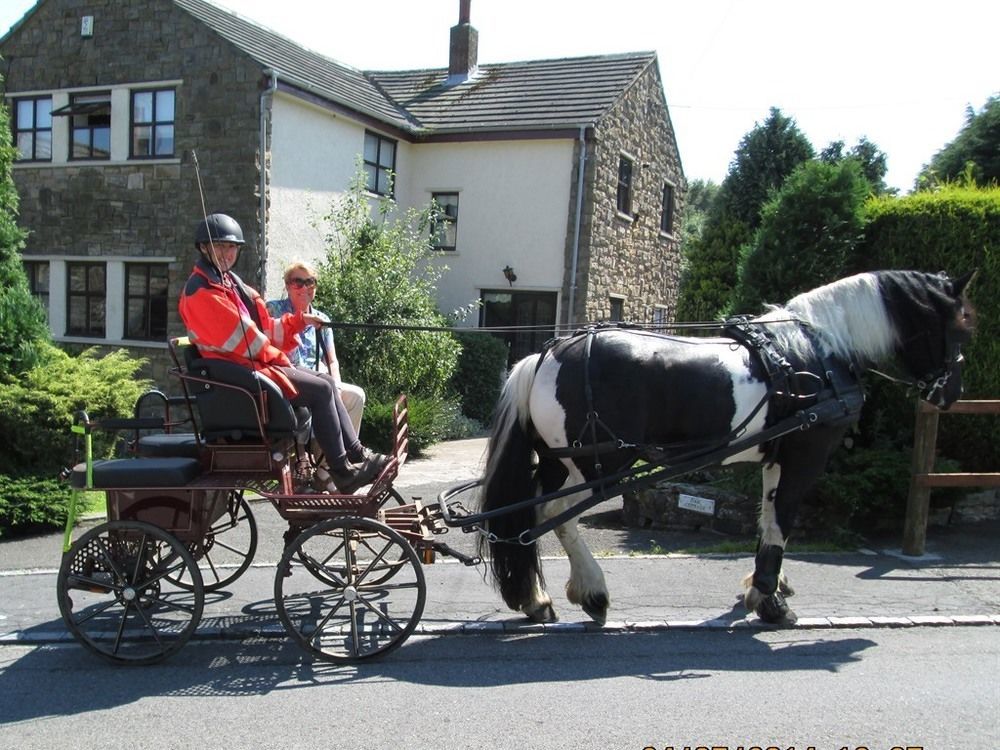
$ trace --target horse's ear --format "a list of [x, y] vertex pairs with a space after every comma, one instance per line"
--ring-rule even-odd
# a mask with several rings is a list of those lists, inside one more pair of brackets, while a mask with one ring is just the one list
[[969, 285], [978, 273], [978, 269], [975, 269], [962, 276], [952, 282], [954, 293], [956, 297], [962, 296], [965, 290]]

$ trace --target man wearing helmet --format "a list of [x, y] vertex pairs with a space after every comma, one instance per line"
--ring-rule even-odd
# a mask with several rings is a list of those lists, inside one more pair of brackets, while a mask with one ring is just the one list
[[386, 456], [371, 452], [360, 443], [347, 411], [330, 380], [310, 371], [293, 368], [287, 354], [299, 345], [298, 335], [308, 325], [319, 327], [322, 319], [309, 312], [288, 313], [272, 320], [261, 296], [232, 272], [244, 241], [241, 226], [228, 215], [215, 213], [200, 222], [195, 233], [195, 243], [200, 255], [181, 295], [179, 309], [190, 339], [203, 357], [223, 359], [250, 368], [272, 379], [294, 406], [306, 406], [311, 410], [314, 435], [325, 455], [334, 484], [327, 490], [349, 494], [376, 478], [389, 460]]

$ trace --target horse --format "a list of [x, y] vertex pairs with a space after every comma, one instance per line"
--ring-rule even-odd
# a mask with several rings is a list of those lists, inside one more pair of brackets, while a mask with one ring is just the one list
[[792, 623], [796, 619], [785, 598], [793, 592], [782, 569], [784, 552], [800, 501], [817, 480], [846, 430], [857, 421], [864, 398], [860, 379], [867, 371], [894, 363], [924, 400], [944, 410], [961, 396], [961, 347], [974, 332], [974, 311], [964, 294], [974, 272], [951, 281], [945, 274], [892, 270], [857, 274], [795, 296], [783, 306], [769, 306], [763, 316], [731, 319], [720, 335], [709, 337], [679, 336], [621, 327], [594, 327], [554, 341], [513, 365], [502, 389], [487, 445], [478, 503], [484, 522], [480, 544], [483, 557], [489, 557], [489, 575], [508, 607], [539, 623], [558, 619], [545, 587], [537, 543], [524, 537], [526, 529], [553, 528], [572, 565], [565, 596], [599, 624], [605, 623], [610, 600], [603, 574], [580, 535], [574, 505], [595, 496], [590, 487], [608, 493], [601, 480], [636, 465], [640, 458], [661, 467], [673, 461], [708, 461], [707, 466], [752, 462], [762, 464], [762, 493], [754, 570], [743, 581], [745, 607], [767, 623]]

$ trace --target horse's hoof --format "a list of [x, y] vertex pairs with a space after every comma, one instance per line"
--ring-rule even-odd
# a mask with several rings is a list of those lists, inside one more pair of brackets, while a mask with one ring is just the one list
[[795, 594], [795, 590], [789, 583], [787, 577], [783, 574], [779, 577], [778, 588], [779, 592], [786, 597], [790, 597]]
[[755, 608], [754, 610], [760, 619], [771, 624], [792, 625], [797, 621], [797, 617], [787, 604], [783, 595], [779, 592], [775, 592], [769, 596], [763, 598]]
[[522, 612], [532, 621], [538, 623], [549, 623], [558, 621], [558, 617], [551, 602], [547, 602], [531, 608], [522, 608]]
[[581, 605], [584, 612], [591, 617], [593, 621], [602, 626], [606, 623], [609, 600], [607, 594], [595, 594], [585, 598]]

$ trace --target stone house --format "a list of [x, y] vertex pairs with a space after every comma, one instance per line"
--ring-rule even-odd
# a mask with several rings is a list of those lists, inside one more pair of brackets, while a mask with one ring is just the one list
[[389, 192], [399, 209], [426, 206], [434, 198], [448, 213], [434, 240], [449, 270], [438, 285], [439, 306], [445, 312], [480, 301], [480, 314], [467, 325], [536, 325], [550, 330], [509, 335], [513, 359], [529, 352], [560, 328], [598, 320], [672, 321], [679, 273], [679, 217], [685, 182], [654, 52], [478, 65], [478, 33], [469, 22], [469, 0], [460, 0], [459, 23], [451, 29], [448, 69], [363, 72], [313, 52], [247, 19], [202, 0], [40, 0], [0, 41], [0, 66], [18, 154], [13, 174], [21, 199], [19, 224], [30, 232], [23, 256], [32, 286], [47, 305], [53, 336], [66, 345], [125, 346], [152, 361], [150, 375], [160, 381], [166, 364], [165, 337], [183, 333], [175, 302], [194, 260], [193, 231], [204, 210], [229, 213], [239, 221], [248, 241], [236, 270], [268, 297], [281, 294], [281, 269], [292, 259], [316, 260], [326, 253], [323, 227], [316, 224], [362, 165], [373, 200]]

